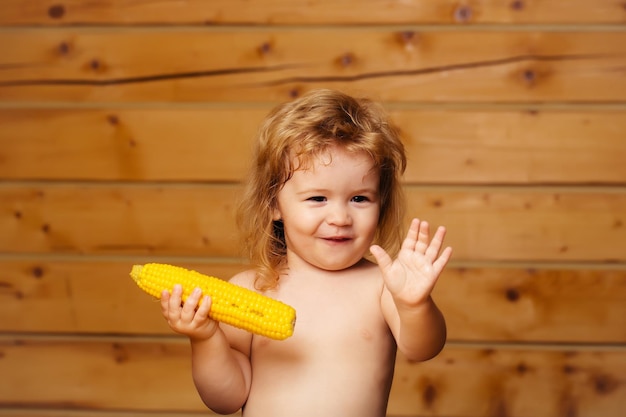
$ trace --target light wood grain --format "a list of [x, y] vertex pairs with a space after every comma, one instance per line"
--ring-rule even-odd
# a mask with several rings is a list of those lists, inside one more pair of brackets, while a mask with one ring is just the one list
[[175, 29], [166, 31], [63, 29], [0, 32], [0, 44], [9, 45], [0, 56], [0, 102], [47, 101], [96, 102], [269, 102], [285, 101], [314, 88], [333, 87], [355, 94], [367, 92], [376, 100], [406, 102], [411, 101], [488, 103], [535, 102], [622, 102], [626, 94], [626, 32], [524, 31], [451, 31], [428, 29], [417, 31], [359, 28], [350, 29], [257, 29], [244, 31]]
[[447, 318], [450, 342], [435, 360], [414, 365], [398, 358], [388, 417], [622, 417], [626, 402], [626, 155], [626, 10], [623, 0], [405, 0], [96, 0], [1, 0], [0, 13], [0, 417], [193, 417], [212, 414], [199, 402], [191, 381], [188, 341], [173, 334], [161, 317], [157, 303], [135, 286], [127, 275], [131, 264], [158, 261], [181, 264], [225, 279], [244, 268], [237, 240], [233, 213], [257, 125], [272, 106], [323, 86], [383, 101], [402, 130], [410, 161], [405, 178], [410, 214], [448, 227], [447, 242], [455, 248], [452, 262], [432, 294]]
[[539, 347], [527, 348], [506, 348], [447, 346], [435, 360], [411, 365], [398, 359], [388, 414], [400, 416], [411, 416], [490, 417], [495, 416], [528, 417], [608, 416], [619, 417], [626, 406], [625, 386], [626, 372], [626, 356], [623, 350], [604, 350], [600, 348], [575, 351], [567, 348], [553, 349]]
[[[256, 107], [241, 106], [232, 108], [176, 109], [125, 109], [121, 108], [87, 109], [77, 107], [66, 109], [0, 109], [0, 178], [5, 179], [200, 181], [241, 181], [248, 167], [254, 135], [271, 106]], [[537, 111], [390, 109], [390, 116], [402, 131], [409, 160], [405, 181], [412, 184], [626, 184], [626, 165], [622, 162], [626, 149], [626, 111]]]
[[[537, 269], [484, 267], [478, 268], [449, 267], [439, 281], [433, 295], [445, 315], [448, 326], [448, 339], [452, 341], [563, 343], [626, 343], [626, 269]], [[9, 332], [82, 334], [173, 335], [161, 315], [158, 303], [138, 288], [128, 276], [132, 263], [144, 263], [144, 260], [108, 261], [74, 259], [63, 261], [0, 261], [0, 298], [0, 332]], [[180, 259], [173, 263], [207, 274], [227, 279], [246, 268], [242, 263], [197, 262]]]
[[[450, 345], [438, 357], [425, 363], [411, 364], [399, 357], [389, 408], [389, 415], [405, 416], [442, 415], [456, 417], [485, 417], [504, 414], [513, 417], [548, 417], [572, 415], [583, 417], [618, 417], [626, 404], [626, 351], [598, 347], [574, 353], [566, 348], [545, 348], [527, 349], [496, 347], [478, 347]], [[195, 393], [190, 375], [190, 354], [187, 342], [183, 340], [73, 340], [45, 339], [22, 340], [5, 338], [0, 344], [0, 372], [11, 377], [0, 379], [0, 407], [15, 407], [24, 405], [87, 410], [129, 410], [161, 411], [168, 413], [198, 411], [205, 409]]]
[[[236, 185], [100, 184], [54, 184], [26, 185], [6, 183], [0, 185], [0, 251], [11, 254], [28, 253], [160, 255], [191, 255], [215, 257], [238, 257], [242, 255], [237, 237], [233, 211], [241, 189]], [[407, 186], [408, 214], [448, 228], [447, 243], [454, 247], [454, 258], [459, 261], [528, 261], [623, 262], [626, 258], [622, 243], [626, 240], [626, 194], [620, 189], [565, 189], [521, 188], [517, 189], [490, 187], [473, 188]]]
[[40, 187], [0, 185], [0, 206], [5, 214], [0, 220], [0, 229], [6, 232], [0, 238], [0, 250], [11, 253], [29, 252], [52, 253], [86, 253], [151, 255], [155, 254], [194, 254], [206, 256], [238, 256], [233, 208], [239, 188], [232, 186], [206, 185], [174, 186], [149, 184], [145, 186], [58, 184]]
[[462, 2], [452, 0], [434, 1], [405, 0], [400, 2], [389, 0], [368, 0], [364, 1], [344, 0], [256, 0], [252, 3], [244, 0], [213, 0], [209, 3], [201, 0], [188, 0], [184, 2], [172, 0], [150, 1], [113, 0], [93, 2], [86, 2], [79, 0], [30, 0], [26, 3], [19, 0], [4, 0], [3, 12], [0, 16], [0, 24], [15, 25], [115, 24], [120, 25], [159, 24], [192, 24], [209, 25], [232, 24], [342, 24], [393, 23], [397, 24], [436, 23], [503, 23], [508, 24], [531, 23], [623, 23], [626, 19], [623, 7], [619, 2], [610, 0], [573, 0], [511, 1], [481, 0]]
[[[5, 268], [2, 273], [0, 299], [7, 304], [0, 303], [0, 315], [5, 318], [0, 325], [0, 332], [58, 333], [75, 334], [126, 334], [148, 335], [152, 334], [173, 335], [162, 316], [158, 301], [141, 290], [128, 275], [133, 264], [143, 264], [152, 260], [138, 258], [126, 261], [86, 261], [77, 259], [65, 261], [0, 261]], [[203, 263], [179, 261], [175, 263], [209, 275], [227, 279], [245, 267], [240, 263]]]

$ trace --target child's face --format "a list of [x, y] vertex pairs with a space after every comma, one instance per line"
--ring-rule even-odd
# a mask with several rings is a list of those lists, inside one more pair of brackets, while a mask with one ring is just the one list
[[288, 261], [292, 268], [293, 263], [303, 261], [318, 268], [326, 270], [342, 270], [359, 262], [369, 249], [375, 234], [380, 211], [379, 192], [379, 171], [373, 168], [373, 160], [364, 152], [350, 153], [339, 147], [332, 147], [329, 151], [314, 159], [307, 169], [297, 169], [278, 194], [278, 206], [274, 214], [274, 220], [283, 219]]

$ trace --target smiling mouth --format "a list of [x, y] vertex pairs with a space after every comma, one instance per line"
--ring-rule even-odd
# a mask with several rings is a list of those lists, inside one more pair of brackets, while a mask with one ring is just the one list
[[324, 238], [325, 240], [333, 242], [343, 242], [351, 240], [351, 238], [345, 237], [331, 237], [327, 238]]

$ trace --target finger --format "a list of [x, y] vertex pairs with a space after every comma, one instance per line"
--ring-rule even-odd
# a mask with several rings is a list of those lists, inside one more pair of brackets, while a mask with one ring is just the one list
[[443, 245], [443, 241], [445, 237], [446, 231], [445, 227], [440, 226], [433, 237], [424, 253], [427, 259], [429, 259], [432, 263], [437, 258], [441, 249]]
[[435, 271], [436, 275], [439, 275], [447, 264], [451, 257], [452, 253], [452, 248], [450, 247], [446, 247], [442, 252], [440, 256], [436, 260], [433, 264], [433, 268]]
[[370, 251], [374, 257], [381, 271], [385, 272], [392, 265], [393, 261], [386, 251], [381, 247], [377, 245], [370, 246]]
[[202, 297], [202, 298], [196, 313], [196, 317], [201, 319], [205, 319], [209, 315], [211, 304], [211, 300], [210, 296], [206, 295]]
[[170, 294], [168, 290], [163, 290], [161, 295], [161, 299], [160, 301], [162, 314], [167, 318], [169, 309]]
[[401, 249], [405, 249], [407, 250], [414, 251], [418, 240], [418, 235], [419, 231], [420, 223], [419, 219], [414, 218], [411, 222], [407, 235], [402, 244]]
[[201, 288], [195, 288], [192, 292], [187, 298], [184, 303], [181, 312], [181, 319], [185, 321], [191, 321], [195, 314], [197, 306], [198, 308], [198, 303], [201, 297], [202, 293]]
[[183, 290], [181, 285], [176, 283], [173, 287], [169, 300], [169, 308], [172, 309], [177, 309], [181, 306], [182, 302], [182, 294]]
[[182, 299], [182, 286], [178, 284], [175, 284], [170, 294], [167, 306], [167, 316], [170, 321], [176, 321], [180, 318], [180, 314]]
[[420, 254], [425, 254], [429, 246], [430, 242], [430, 238], [429, 223], [426, 221], [422, 221], [419, 226], [417, 233], [417, 241], [415, 247], [415, 252], [422, 253]]

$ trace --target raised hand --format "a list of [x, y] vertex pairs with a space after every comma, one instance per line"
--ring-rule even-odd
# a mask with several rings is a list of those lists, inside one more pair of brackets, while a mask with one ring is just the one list
[[385, 285], [396, 303], [407, 307], [419, 305], [430, 297], [432, 291], [440, 274], [450, 258], [452, 251], [451, 247], [446, 247], [442, 252], [443, 241], [446, 231], [444, 227], [439, 227], [431, 240], [428, 222], [413, 219], [406, 237], [396, 259], [392, 260], [385, 250], [379, 246], [375, 245], [370, 248], [382, 272]]
[[202, 291], [197, 287], [186, 300], [184, 304], [182, 302], [182, 294], [183, 290], [180, 285], [175, 285], [171, 294], [167, 291], [164, 291], [161, 297], [161, 303], [162, 313], [171, 328], [176, 332], [187, 336], [191, 339], [201, 340], [210, 338], [218, 329], [218, 324], [208, 316], [211, 304], [211, 300], [209, 296], [202, 297]]

